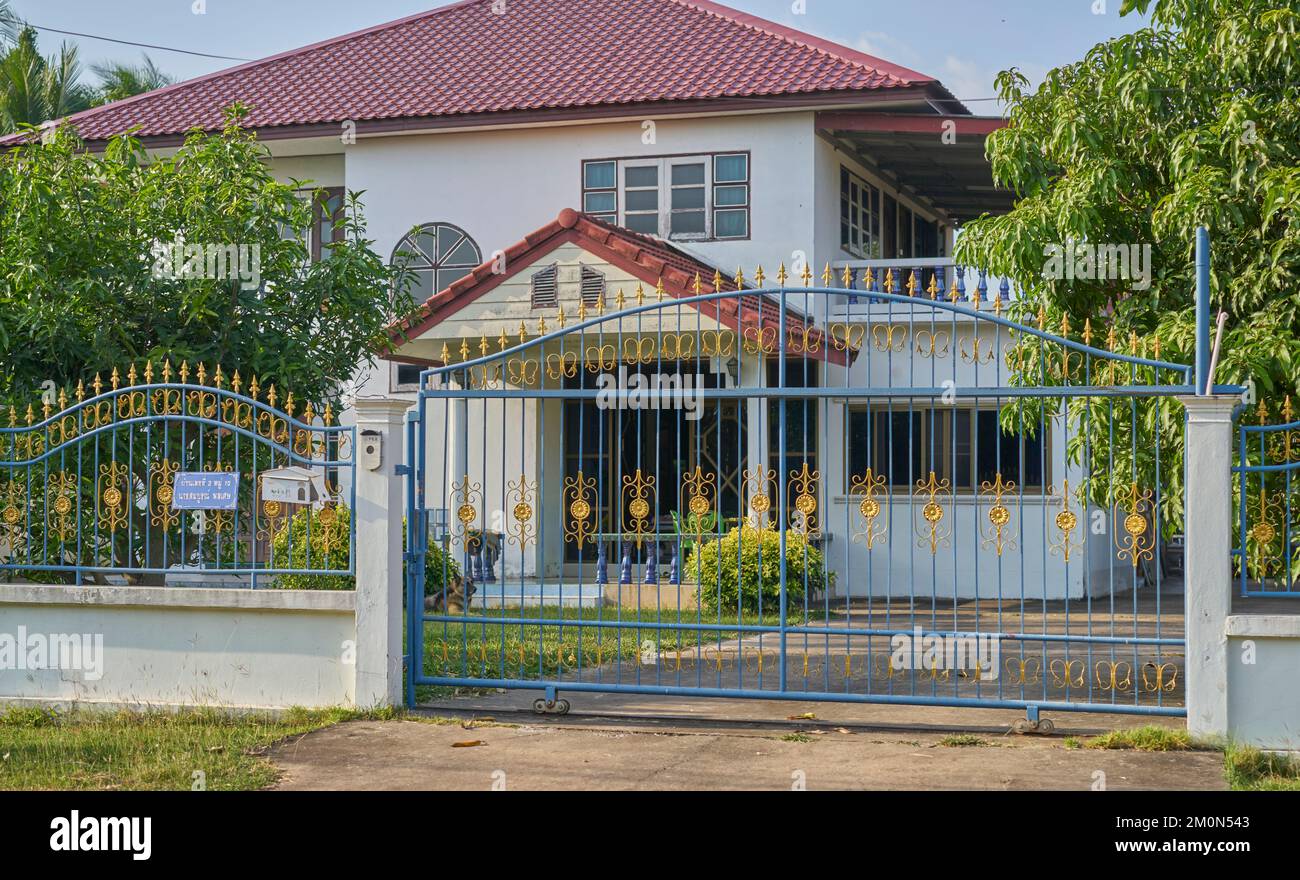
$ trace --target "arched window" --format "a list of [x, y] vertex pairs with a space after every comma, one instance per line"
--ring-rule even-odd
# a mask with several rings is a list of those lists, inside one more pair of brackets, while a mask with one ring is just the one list
[[481, 252], [477, 244], [459, 227], [446, 223], [436, 222], [422, 225], [401, 239], [394, 250], [391, 264], [404, 266], [413, 273], [414, 278], [409, 289], [412, 297], [416, 302], [422, 302], [469, 273], [482, 262]]

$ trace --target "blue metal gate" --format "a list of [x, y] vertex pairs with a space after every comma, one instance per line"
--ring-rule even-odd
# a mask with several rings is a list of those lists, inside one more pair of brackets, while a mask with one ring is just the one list
[[408, 596], [409, 700], [414, 704], [427, 686], [537, 689], [539, 709], [566, 708], [560, 690], [1020, 708], [1175, 715], [1183, 714], [1183, 601], [1174, 541], [1182, 522], [1184, 415], [1173, 395], [1192, 393], [1191, 368], [1160, 360], [1159, 341], [1089, 324], [1076, 328], [1010, 298], [1006, 283], [990, 295], [982, 274], [933, 267], [903, 276], [864, 273], [790, 287], [782, 270], [775, 288], [716, 278], [678, 299], [642, 290], [577, 305], [572, 323], [562, 309], [445, 345], [442, 367], [426, 371], [409, 424]]

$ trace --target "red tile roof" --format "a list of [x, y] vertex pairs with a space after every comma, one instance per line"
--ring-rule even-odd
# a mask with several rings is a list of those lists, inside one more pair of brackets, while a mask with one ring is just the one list
[[[546, 254], [567, 243], [572, 243], [633, 275], [652, 289], [661, 281], [666, 294], [674, 299], [694, 296], [696, 278], [700, 278], [700, 295], [740, 289], [718, 268], [692, 256], [662, 240], [613, 225], [568, 208], [564, 209], [556, 218], [505, 251], [506, 273], [493, 271], [499, 260], [495, 257], [428, 299], [412, 317], [390, 329], [390, 337], [396, 345], [420, 336], [511, 277], [533, 265]], [[774, 346], [780, 323], [780, 305], [772, 298], [755, 294], [743, 294], [736, 297], [691, 304], [704, 315], [718, 321], [751, 342]], [[843, 365], [846, 355], [827, 344], [820, 329], [809, 328], [809, 357]], [[786, 328], [800, 342], [805, 320], [787, 306]], [[786, 346], [790, 354], [799, 354], [793, 344]], [[720, 275], [722, 283], [716, 289], [713, 282]]]
[[193, 128], [220, 129], [223, 108], [238, 100], [252, 108], [246, 124], [257, 129], [452, 117], [494, 113], [612, 108], [634, 104], [868, 92], [915, 87], [939, 97], [952, 98], [935, 79], [849, 48], [703, 0], [505, 0], [504, 13], [493, 13], [493, 0], [467, 0], [76, 114], [70, 118], [86, 141], [101, 140], [138, 125], [140, 137], [179, 135]]

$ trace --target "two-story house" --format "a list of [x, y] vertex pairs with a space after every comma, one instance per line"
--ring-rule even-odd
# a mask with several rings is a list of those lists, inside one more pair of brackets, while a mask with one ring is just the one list
[[[975, 116], [935, 78], [707, 0], [467, 0], [87, 111], [70, 119], [91, 146], [132, 126], [150, 149], [174, 146], [190, 128], [219, 129], [222, 109], [237, 100], [251, 107], [248, 124], [270, 148], [277, 176], [310, 181], [333, 192], [312, 233], [313, 254], [321, 255], [343, 190], [362, 191], [369, 233], [383, 253], [413, 262], [420, 314], [395, 332], [396, 351], [361, 368], [357, 394], [416, 398], [422, 372], [636, 300], [687, 297], [720, 274], [732, 290], [736, 273], [854, 271], [854, 284], [892, 291], [940, 289], [944, 298], [1006, 302], [1008, 288], [951, 265], [951, 248], [962, 221], [1011, 206], [1011, 195], [994, 186], [983, 141], [1003, 120]], [[831, 396], [786, 400], [778, 423], [775, 398], [737, 398], [696, 422], [676, 416], [649, 421], [601, 411], [592, 400], [532, 399], [515, 404], [429, 407], [430, 496], [455, 513], [457, 481], [470, 474], [505, 523], [483, 514], [488, 528], [509, 532], [512, 480], [532, 481], [540, 518], [553, 524], [530, 545], [504, 546], [494, 577], [593, 581], [626, 555], [624, 477], [654, 473], [659, 487], [646, 514], [657, 533], [685, 510], [678, 487], [699, 467], [717, 478], [714, 506], [726, 521], [752, 515], [746, 474], [768, 465], [780, 481], [807, 465], [836, 592], [855, 596], [943, 586], [954, 598], [970, 596], [1011, 569], [1042, 587], [1044, 597], [1083, 594], [1083, 565], [1062, 574], [1044, 542], [998, 541], [997, 553], [938, 552], [916, 541], [917, 489], [933, 473], [946, 482], [951, 541], [980, 543], [991, 506], [1007, 506], [982, 488], [995, 477], [1018, 486], [1017, 531], [1035, 535], [1061, 508], [1065, 440], [1049, 426], [1012, 435], [998, 430], [996, 398], [933, 407], [932, 398], [840, 401]], [[589, 346], [553, 344], [536, 352], [539, 372], [551, 357], [558, 388], [581, 386], [581, 374], [622, 363], [664, 371], [663, 333], [714, 334], [715, 350], [668, 351], [674, 374], [701, 374], [711, 387], [789, 386], [935, 388], [943, 378], [978, 387], [1005, 385], [1004, 336], [918, 305], [915, 309], [790, 297], [784, 327], [813, 328], [830, 350], [836, 319], [847, 334], [831, 354], [791, 359], [783, 371], [763, 345], [774, 324], [771, 302], [726, 314], [703, 305], [659, 314]], [[882, 522], [898, 537], [887, 555], [862, 538], [860, 478], [869, 468], [894, 499]], [[566, 540], [567, 483], [580, 474], [598, 479], [594, 546]], [[670, 549], [632, 552], [646, 579], [668, 578]], [[536, 385], [521, 374], [496, 377], [504, 386]], [[654, 364], [634, 351], [654, 334]], [[737, 357], [747, 339], [758, 347]]]

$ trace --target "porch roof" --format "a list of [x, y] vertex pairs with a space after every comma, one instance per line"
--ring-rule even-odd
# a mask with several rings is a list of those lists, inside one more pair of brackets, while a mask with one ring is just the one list
[[[419, 337], [508, 279], [530, 267], [547, 254], [571, 242], [654, 288], [661, 282], [666, 296], [678, 299], [694, 296], [698, 279], [700, 294], [751, 289], [747, 285], [741, 289], [721, 269], [689, 254], [660, 239], [628, 230], [567, 208], [553, 220], [504, 251], [506, 272], [494, 272], [495, 260], [490, 260], [428, 299], [413, 316], [390, 327], [390, 339], [399, 350], [404, 342]], [[769, 297], [754, 293], [691, 305], [699, 311], [742, 336], [746, 330], [775, 330], [780, 321], [780, 305]], [[843, 365], [854, 352], [842, 352], [827, 344], [821, 329], [810, 325], [807, 334], [814, 350], [805, 356]], [[807, 323], [805, 316], [786, 305], [786, 328], [801, 336]], [[388, 359], [404, 360], [399, 351]]]
[[[902, 114], [861, 111], [818, 112], [816, 119], [817, 130], [839, 147], [895, 183], [899, 188], [956, 222], [973, 219], [984, 213], [1001, 214], [1011, 210], [1014, 193], [995, 184], [985, 150], [985, 137], [1007, 124], [1004, 118], [941, 114]], [[945, 142], [944, 134], [951, 131], [951, 142]]]

